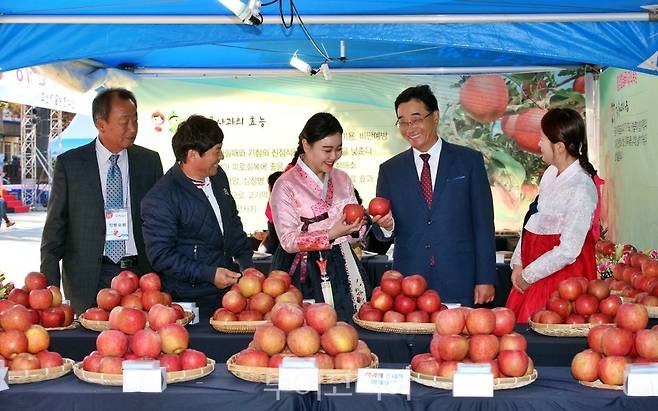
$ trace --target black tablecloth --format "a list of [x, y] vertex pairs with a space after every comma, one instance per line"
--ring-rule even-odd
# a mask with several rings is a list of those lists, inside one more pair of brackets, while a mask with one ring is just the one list
[[[614, 410], [625, 411], [656, 410], [658, 399], [649, 397], [627, 397], [620, 391], [594, 389], [579, 385], [571, 376], [568, 367], [538, 367], [539, 377], [533, 384], [517, 389], [496, 391], [493, 398], [453, 398], [451, 392], [423, 386], [412, 382], [410, 396], [366, 394], [356, 394], [354, 384], [324, 385], [319, 392], [300, 393], [290, 392], [277, 392], [276, 387], [239, 380], [227, 371], [224, 364], [217, 364], [216, 370], [209, 376], [193, 381], [169, 385], [164, 393], [123, 393], [121, 387], [101, 386], [80, 381], [72, 374], [54, 380], [22, 385], [12, 385], [9, 390], [0, 392], [0, 410], [31, 410], [66, 411], [71, 410], [120, 411], [240, 410], [336, 410], [345, 411], [377, 409], [388, 410], [490, 410], [494, 411], [517, 410]], [[389, 368], [400, 368], [402, 364], [381, 364]]]

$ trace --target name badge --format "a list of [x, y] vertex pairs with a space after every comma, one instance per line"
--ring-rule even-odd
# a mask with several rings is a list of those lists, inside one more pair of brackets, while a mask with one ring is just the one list
[[366, 368], [359, 368], [358, 372], [356, 388], [356, 393], [374, 393], [399, 394], [410, 395], [410, 369], [386, 369], [380, 368], [376, 369]]
[[129, 236], [128, 227], [128, 211], [125, 207], [120, 209], [111, 209], [105, 210], [106, 234], [105, 241], [128, 240]]

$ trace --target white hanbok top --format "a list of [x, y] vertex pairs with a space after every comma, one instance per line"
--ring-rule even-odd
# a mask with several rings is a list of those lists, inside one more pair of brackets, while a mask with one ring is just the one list
[[[592, 178], [581, 166], [579, 161], [575, 161], [559, 175], [556, 166], [549, 166], [542, 176], [539, 189], [538, 211], [530, 217], [525, 227], [526, 230], [538, 235], [560, 235], [560, 243], [551, 250], [539, 257], [523, 269], [522, 276], [526, 282], [532, 284], [560, 270], [566, 266], [573, 263], [580, 254], [587, 234], [591, 228], [593, 217], [598, 201], [597, 190]], [[512, 256], [511, 265], [521, 265], [521, 237]]]

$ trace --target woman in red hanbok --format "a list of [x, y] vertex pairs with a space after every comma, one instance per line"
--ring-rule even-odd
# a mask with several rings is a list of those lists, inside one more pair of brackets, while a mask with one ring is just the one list
[[560, 282], [568, 277], [583, 276], [592, 280], [596, 275], [595, 250], [595, 236], [598, 236], [597, 189], [595, 183], [596, 171], [588, 160], [585, 124], [580, 114], [571, 109], [553, 109], [546, 113], [541, 122], [542, 133], [539, 145], [543, 160], [549, 164], [541, 179], [536, 213], [530, 216], [522, 231], [521, 237], [512, 257], [512, 290], [505, 305], [516, 313], [518, 323], [526, 323], [532, 314], [545, 306], [551, 293], [556, 290]]
[[[275, 183], [270, 198], [273, 220], [281, 244], [273, 256], [272, 270], [284, 270], [291, 274], [294, 285], [301, 290], [304, 298], [332, 304], [341, 320], [350, 320], [353, 313], [368, 299], [371, 288], [365, 271], [349, 243], [359, 241], [365, 231], [363, 218], [348, 225], [342, 211], [345, 205], [357, 203], [350, 177], [343, 171], [333, 167], [342, 154], [342, 127], [336, 118], [328, 113], [317, 113], [308, 120], [299, 137], [299, 144], [291, 166]], [[372, 219], [392, 228], [392, 216], [388, 215]]]

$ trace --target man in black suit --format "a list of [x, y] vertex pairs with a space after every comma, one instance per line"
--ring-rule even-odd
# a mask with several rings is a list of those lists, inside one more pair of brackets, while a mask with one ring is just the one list
[[[164, 288], [172, 293], [174, 300], [195, 302], [199, 308], [200, 316], [207, 319], [220, 306], [221, 296], [241, 277], [237, 271], [253, 266], [251, 245], [243, 229], [235, 201], [231, 195], [227, 175], [218, 163], [224, 158], [222, 151], [223, 133], [216, 121], [200, 116], [192, 116], [179, 125], [172, 139], [172, 145], [177, 162], [149, 192], [142, 202], [143, 229], [147, 255], [155, 270], [162, 275]], [[235, 267], [234, 260], [240, 267]]]
[[[140, 204], [145, 194], [163, 174], [162, 165], [158, 153], [133, 144], [138, 131], [137, 116], [137, 102], [132, 92], [124, 89], [108, 89], [98, 94], [92, 104], [92, 115], [99, 136], [91, 143], [58, 156], [55, 169], [41, 245], [41, 271], [47, 276], [49, 284], [59, 286], [61, 277], [65, 294], [78, 314], [95, 304], [96, 295], [99, 289], [110, 286], [111, 278], [126, 268], [141, 275], [151, 270], [144, 249], [140, 211]], [[60, 259], [63, 263], [60, 276]]]

